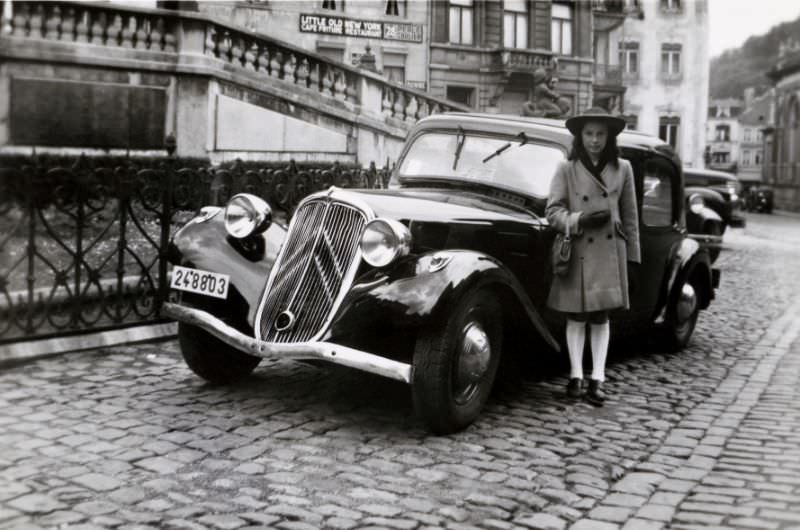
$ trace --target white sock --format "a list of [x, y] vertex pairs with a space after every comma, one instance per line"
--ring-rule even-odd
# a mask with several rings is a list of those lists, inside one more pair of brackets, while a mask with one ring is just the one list
[[610, 335], [610, 330], [609, 321], [602, 324], [591, 324], [591, 331], [590, 342], [592, 353], [593, 367], [592, 374], [592, 378], [601, 382], [605, 380], [605, 368]]
[[570, 378], [583, 378], [583, 353], [585, 341], [586, 329], [586, 323], [567, 319], [566, 328], [566, 339], [571, 367], [570, 374]]

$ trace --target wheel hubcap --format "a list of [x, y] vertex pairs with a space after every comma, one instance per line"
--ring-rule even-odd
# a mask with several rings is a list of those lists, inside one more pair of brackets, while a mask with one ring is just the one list
[[456, 368], [456, 383], [454, 387], [456, 401], [468, 401], [477, 388], [478, 382], [483, 378], [489, 367], [491, 356], [491, 346], [488, 335], [480, 324], [476, 322], [470, 322], [464, 328], [458, 354], [458, 364]]
[[676, 311], [676, 315], [679, 322], [683, 323], [690, 319], [697, 309], [697, 297], [695, 289], [688, 283], [683, 285], [677, 302]]

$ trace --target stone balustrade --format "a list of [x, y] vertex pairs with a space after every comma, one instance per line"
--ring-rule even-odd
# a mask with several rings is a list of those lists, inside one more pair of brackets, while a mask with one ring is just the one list
[[[201, 14], [107, 4], [76, 2], [12, 2], [2, 1], [2, 20], [0, 24], [0, 58], [75, 65], [133, 71], [149, 71], [180, 76], [197, 75], [226, 81], [285, 100], [371, 130], [375, 134], [389, 134], [394, 145], [401, 141], [409, 127], [419, 119], [438, 112], [471, 110], [466, 107], [390, 81], [378, 74], [331, 60], [321, 55], [265, 35], [217, 21]], [[187, 154], [182, 143], [188, 135], [178, 135], [178, 151]], [[364, 158], [379, 158], [380, 153], [367, 153]]]

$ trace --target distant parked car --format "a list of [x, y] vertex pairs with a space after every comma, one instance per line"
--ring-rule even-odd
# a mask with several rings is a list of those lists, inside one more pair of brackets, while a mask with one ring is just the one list
[[692, 168], [684, 167], [685, 188], [705, 188], [715, 191], [724, 199], [724, 203], [708, 205], [717, 212], [727, 226], [736, 227], [743, 227], [746, 223], [744, 212], [744, 200], [742, 196], [742, 185], [736, 176], [730, 173], [714, 170]]
[[771, 186], [759, 182], [755, 182], [745, 186], [745, 190], [743, 193], [745, 204], [745, 210], [750, 211], [764, 213], [772, 213], [774, 205], [774, 191]]

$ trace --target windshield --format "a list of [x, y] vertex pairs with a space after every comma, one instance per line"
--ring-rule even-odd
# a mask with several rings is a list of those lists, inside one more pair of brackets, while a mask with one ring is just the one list
[[427, 178], [448, 179], [461, 182], [466, 181], [496, 186], [540, 198], [546, 198], [549, 192], [550, 183], [559, 161], [565, 159], [565, 154], [558, 146], [523, 142], [516, 137], [502, 138], [465, 134], [461, 130], [448, 133], [426, 133], [418, 136], [408, 150], [397, 173], [398, 178], [404, 182]]

